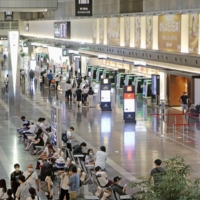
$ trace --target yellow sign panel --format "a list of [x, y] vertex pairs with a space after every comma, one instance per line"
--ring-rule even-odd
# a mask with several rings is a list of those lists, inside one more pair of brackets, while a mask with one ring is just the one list
[[182, 15], [178, 14], [170, 15], [162, 15], [158, 17], [158, 46], [159, 50], [165, 51], [176, 52], [180, 52], [181, 50], [181, 16]]
[[119, 17], [115, 17], [113, 18], [108, 18], [107, 21], [107, 39], [108, 45], [119, 46], [120, 46], [120, 19]]
[[148, 49], [152, 49], [153, 41], [153, 17], [151, 16], [147, 16], [146, 19], [146, 48]]
[[198, 54], [198, 50], [199, 34], [199, 14], [195, 13], [196, 14], [189, 14], [189, 53]]

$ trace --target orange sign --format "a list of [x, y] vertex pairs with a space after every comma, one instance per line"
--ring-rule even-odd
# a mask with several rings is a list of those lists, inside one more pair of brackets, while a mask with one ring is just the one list
[[135, 94], [133, 93], [124, 93], [124, 99], [135, 99]]
[[181, 50], [181, 15], [179, 14], [173, 14], [169, 15], [162, 15], [158, 17], [158, 46], [159, 50], [174, 52], [180, 52]]
[[196, 14], [189, 14], [189, 53], [191, 53], [198, 54], [198, 50], [199, 34], [199, 14], [195, 13]]

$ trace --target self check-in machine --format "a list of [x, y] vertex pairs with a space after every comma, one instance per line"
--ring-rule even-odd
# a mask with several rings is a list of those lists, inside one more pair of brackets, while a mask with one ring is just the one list
[[97, 74], [97, 66], [93, 66], [91, 70], [91, 76], [93, 80], [96, 80]]
[[135, 116], [136, 107], [135, 98], [135, 90], [134, 86], [124, 86], [123, 91], [124, 94], [123, 95], [124, 102], [123, 103], [123, 118], [126, 124], [127, 123], [136, 123]]
[[92, 67], [93, 66], [87, 66], [86, 71], [86, 76], [87, 76], [91, 77]]
[[111, 108], [111, 84], [109, 79], [101, 79], [100, 92], [100, 99], [101, 101], [100, 106], [102, 111], [109, 111], [113, 110]]
[[105, 69], [106, 68], [97, 68], [97, 71], [96, 82], [100, 82], [100, 81], [103, 77], [103, 73]]
[[125, 84], [126, 86], [130, 85], [134, 85], [134, 83], [135, 77], [139, 77], [137, 75], [129, 74], [130, 75], [126, 75], [125, 80]]
[[115, 78], [117, 74], [117, 71], [116, 70], [106, 69], [103, 71], [103, 78], [106, 79], [108, 78], [108, 80], [109, 78], [112, 85], [115, 83]]
[[117, 81], [116, 79], [116, 87], [117, 89], [122, 88], [123, 88], [125, 84], [125, 80], [127, 75], [131, 75], [130, 74], [120, 73], [116, 76]]
[[151, 80], [144, 80], [143, 87], [143, 98], [151, 98], [152, 96], [152, 84]]
[[135, 87], [135, 94], [138, 95], [142, 95], [143, 93], [143, 85], [145, 80], [151, 80], [145, 77], [135, 77], [134, 80], [133, 84]]

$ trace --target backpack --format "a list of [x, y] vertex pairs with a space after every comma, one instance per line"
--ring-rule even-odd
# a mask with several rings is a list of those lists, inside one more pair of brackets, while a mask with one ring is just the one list
[[31, 188], [31, 184], [29, 182], [25, 182], [24, 184], [23, 182], [23, 186], [21, 188], [20, 200], [25, 200], [30, 196], [29, 189]]
[[63, 133], [62, 134], [62, 141], [65, 143], [67, 143], [68, 139], [67, 134], [67, 132]]

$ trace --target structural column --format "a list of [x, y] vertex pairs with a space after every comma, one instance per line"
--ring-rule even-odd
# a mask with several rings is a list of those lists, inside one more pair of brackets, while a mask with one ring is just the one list
[[20, 51], [19, 46], [19, 31], [8, 31], [8, 64], [9, 84], [9, 116], [19, 116], [20, 114], [20, 72], [19, 55]]

